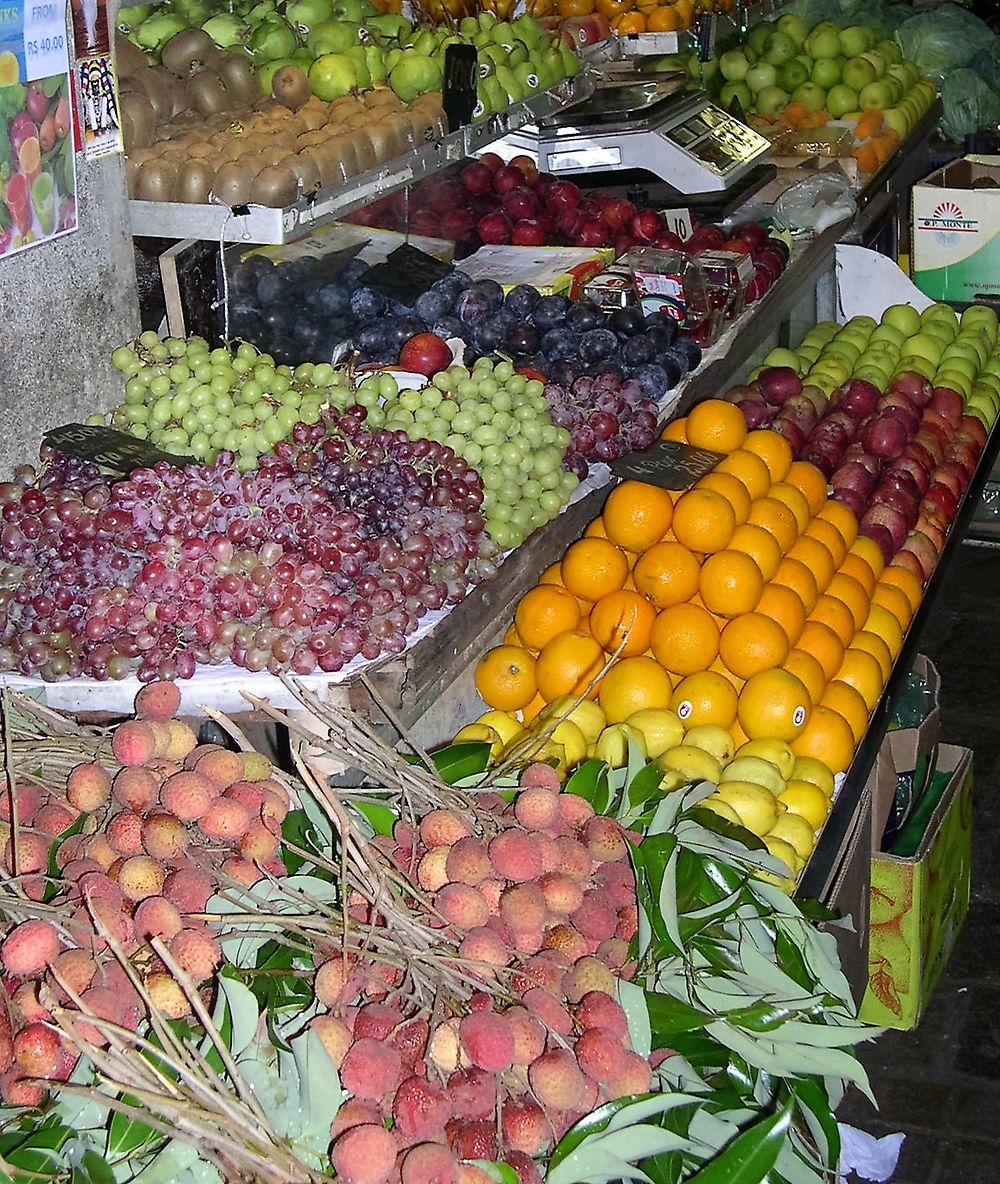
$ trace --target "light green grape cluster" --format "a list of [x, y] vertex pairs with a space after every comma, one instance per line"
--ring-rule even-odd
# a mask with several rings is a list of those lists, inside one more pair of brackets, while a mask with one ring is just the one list
[[[240, 471], [254, 470], [260, 456], [288, 437], [297, 422], [316, 423], [324, 406], [344, 411], [354, 400], [348, 375], [326, 363], [305, 363], [295, 368], [275, 364], [273, 357], [244, 342], [234, 349], [212, 348], [203, 337], [161, 339], [155, 332], [145, 331], [132, 345], [115, 348], [110, 360], [126, 377], [123, 402], [111, 412], [109, 425], [139, 439], [147, 440], [164, 452], [210, 464], [223, 449], [234, 453]], [[92, 416], [89, 422], [105, 423], [103, 416]]]
[[411, 439], [426, 438], [446, 445], [481, 473], [484, 489], [483, 511], [488, 533], [504, 551], [517, 546], [534, 530], [555, 516], [568, 500], [579, 479], [561, 468], [571, 433], [551, 423], [542, 383], [517, 374], [509, 362], [496, 363], [481, 357], [471, 371], [457, 364], [440, 373], [423, 389], [397, 391], [390, 374], [362, 380], [354, 400], [368, 408], [368, 425], [406, 432]]

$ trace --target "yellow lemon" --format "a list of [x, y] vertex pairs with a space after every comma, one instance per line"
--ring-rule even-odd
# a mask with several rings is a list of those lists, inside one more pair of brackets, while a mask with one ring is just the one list
[[777, 767], [782, 777], [787, 780], [791, 776], [796, 758], [789, 744], [783, 740], [775, 738], [763, 738], [749, 741], [741, 746], [736, 753], [737, 758], [747, 756], [759, 757], [769, 762]]
[[499, 759], [504, 747], [504, 742], [494, 728], [481, 723], [474, 723], [465, 726], [456, 733], [452, 740], [452, 744], [469, 743], [485, 743], [489, 745], [489, 759], [492, 764]]
[[587, 699], [578, 700], [570, 696], [561, 696], [552, 700], [539, 714], [538, 718], [547, 720], [563, 718], [569, 720], [579, 728], [589, 745], [595, 744], [597, 739], [607, 722], [600, 706], [594, 701]]
[[727, 802], [716, 794], [712, 794], [702, 800], [699, 805], [710, 810], [722, 818], [735, 825], [743, 825], [737, 813]]
[[802, 756], [796, 758], [790, 780], [801, 780], [810, 782], [820, 788], [829, 800], [832, 796], [835, 788], [834, 775], [827, 765], [815, 758]]
[[529, 730], [532, 735], [548, 734], [554, 742], [563, 748], [567, 767], [572, 768], [586, 759], [588, 743], [581, 729], [572, 720], [566, 719], [551, 727], [552, 721], [535, 721]]
[[776, 822], [769, 833], [769, 837], [782, 839], [793, 847], [803, 863], [808, 859], [812, 852], [816, 841], [814, 831], [808, 822], [801, 816], [786, 811]]
[[796, 849], [786, 840], [773, 834], [768, 834], [762, 838], [769, 852], [785, 864], [794, 877], [802, 865], [802, 861], [798, 855]]
[[759, 836], [766, 835], [772, 828], [785, 808], [768, 789], [756, 784], [732, 780], [719, 786], [717, 793], [736, 813], [745, 827]]
[[638, 745], [644, 760], [647, 755], [643, 736], [637, 729], [626, 723], [608, 725], [604, 728], [598, 737], [594, 750], [595, 757], [605, 762], [613, 768], [625, 767], [628, 760], [628, 744], [629, 740]]
[[723, 765], [734, 757], [735, 742], [731, 731], [718, 725], [706, 724], [692, 727], [685, 733], [683, 741], [685, 745], [694, 746], [702, 749], [710, 754]]
[[524, 729], [520, 721], [511, 713], [493, 709], [485, 712], [473, 722], [477, 724], [488, 726], [494, 730], [503, 742], [507, 744], [517, 736], [523, 733]]
[[659, 757], [657, 763], [664, 772], [673, 769], [685, 776], [690, 782], [707, 781], [717, 785], [722, 771], [719, 761], [709, 753], [692, 745], [682, 744], [669, 749]]
[[763, 786], [776, 796], [782, 792], [785, 787], [785, 781], [775, 764], [760, 757], [745, 756], [736, 758], [726, 765], [722, 773], [722, 781], [744, 781]]
[[829, 812], [830, 806], [829, 800], [818, 786], [803, 780], [793, 780], [788, 782], [786, 788], [779, 796], [789, 813], [799, 815], [815, 830], [823, 826]]
[[644, 708], [630, 714], [625, 722], [640, 732], [644, 739], [649, 759], [655, 759], [669, 749], [681, 743], [684, 738], [684, 727], [676, 713], [668, 709], [654, 708]]

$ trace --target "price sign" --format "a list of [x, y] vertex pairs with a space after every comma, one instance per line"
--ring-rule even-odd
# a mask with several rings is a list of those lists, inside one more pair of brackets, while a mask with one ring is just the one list
[[612, 462], [610, 467], [618, 477], [640, 481], [670, 490], [685, 490], [712, 469], [724, 458], [723, 454], [673, 441], [658, 440], [647, 450], [629, 454]]
[[47, 445], [127, 476], [136, 468], [150, 468], [159, 461], [164, 461], [176, 467], [196, 463], [193, 457], [172, 455], [161, 451], [148, 443], [106, 427], [94, 425], [70, 424], [46, 432], [43, 438]]
[[23, 0], [23, 29], [24, 57], [26, 69], [25, 78], [30, 81], [66, 72], [68, 55], [64, 6], [47, 0]]

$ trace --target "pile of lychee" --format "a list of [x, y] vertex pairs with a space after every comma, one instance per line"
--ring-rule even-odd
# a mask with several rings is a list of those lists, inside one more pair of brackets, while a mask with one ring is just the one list
[[[187, 995], [149, 944], [156, 936], [196, 986], [211, 978], [222, 960], [219, 942], [203, 913], [210, 897], [226, 884], [250, 885], [263, 876], [286, 873], [279, 857], [280, 826], [289, 808], [289, 796], [263, 755], [198, 744], [195, 731], [174, 717], [181, 699], [174, 684], [152, 683], [140, 690], [135, 705], [137, 718], [118, 725], [111, 742], [113, 759], [79, 764], [70, 771], [64, 789], [25, 782], [0, 795], [0, 813], [6, 825], [3, 872], [16, 877], [28, 900], [21, 906], [8, 896], [6, 912], [19, 919], [0, 945], [4, 990], [0, 990], [0, 1096], [9, 1104], [38, 1104], [45, 1091], [34, 1079], [66, 1080], [78, 1056], [49, 1023], [55, 1003], [135, 1029], [143, 1012], [141, 997], [108, 943], [113, 942], [132, 964], [152, 1001], [167, 1015], [177, 1019], [190, 1013]], [[106, 1042], [94, 1024], [79, 1022], [78, 1032], [98, 1045]], [[60, 876], [55, 882], [48, 877], [50, 853]], [[82, 826], [59, 842], [82, 816]]]
[[614, 820], [597, 814], [584, 798], [561, 792], [557, 774], [544, 764], [528, 768], [512, 806], [496, 795], [480, 795], [490, 825], [475, 834], [471, 816], [440, 808], [425, 815], [416, 828], [399, 822], [392, 837], [374, 841], [432, 904], [431, 919], [458, 944], [455, 964], [482, 983], [465, 1006], [418, 1011], [400, 986], [402, 974], [385, 965], [339, 953], [319, 964], [315, 981], [316, 998], [329, 1009], [311, 1022], [340, 1072], [342, 1087], [350, 1094], [333, 1123], [332, 1163], [344, 1184], [485, 1184], [490, 1178], [469, 1160], [499, 1160], [514, 1166], [521, 1184], [542, 1181], [536, 1158], [545, 1156], [574, 1123], [605, 1101], [648, 1091], [652, 1078], [651, 1062], [633, 1050], [624, 1011], [616, 997], [616, 979], [630, 975], [629, 944], [637, 925], [635, 883], [627, 852], [631, 836]]

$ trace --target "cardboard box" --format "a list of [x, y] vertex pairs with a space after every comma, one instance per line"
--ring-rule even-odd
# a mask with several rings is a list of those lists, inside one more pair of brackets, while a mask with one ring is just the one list
[[940, 676], [933, 662], [924, 655], [917, 655], [910, 669], [924, 680], [929, 690], [933, 703], [932, 709], [918, 727], [894, 729], [885, 733], [893, 772], [893, 796], [884, 804], [885, 810], [873, 817], [874, 833], [874, 850], [880, 850], [880, 840], [890, 816], [894, 802], [897, 774], [915, 774], [912, 779], [915, 790], [919, 793], [928, 776], [932, 775], [935, 764], [935, 755], [940, 735], [940, 711], [939, 700]]
[[861, 1018], [870, 1023], [902, 1029], [916, 1026], [952, 949], [968, 907], [971, 875], [972, 752], [959, 747], [943, 744], [939, 746], [938, 769], [950, 772], [950, 779], [913, 859], [876, 852], [872, 859], [869, 952], [869, 983], [861, 1008]]
[[979, 298], [997, 297], [1000, 290], [1000, 157], [970, 156], [951, 163], [933, 173], [912, 189], [912, 272], [914, 281], [925, 294], [938, 301], [972, 302]]

